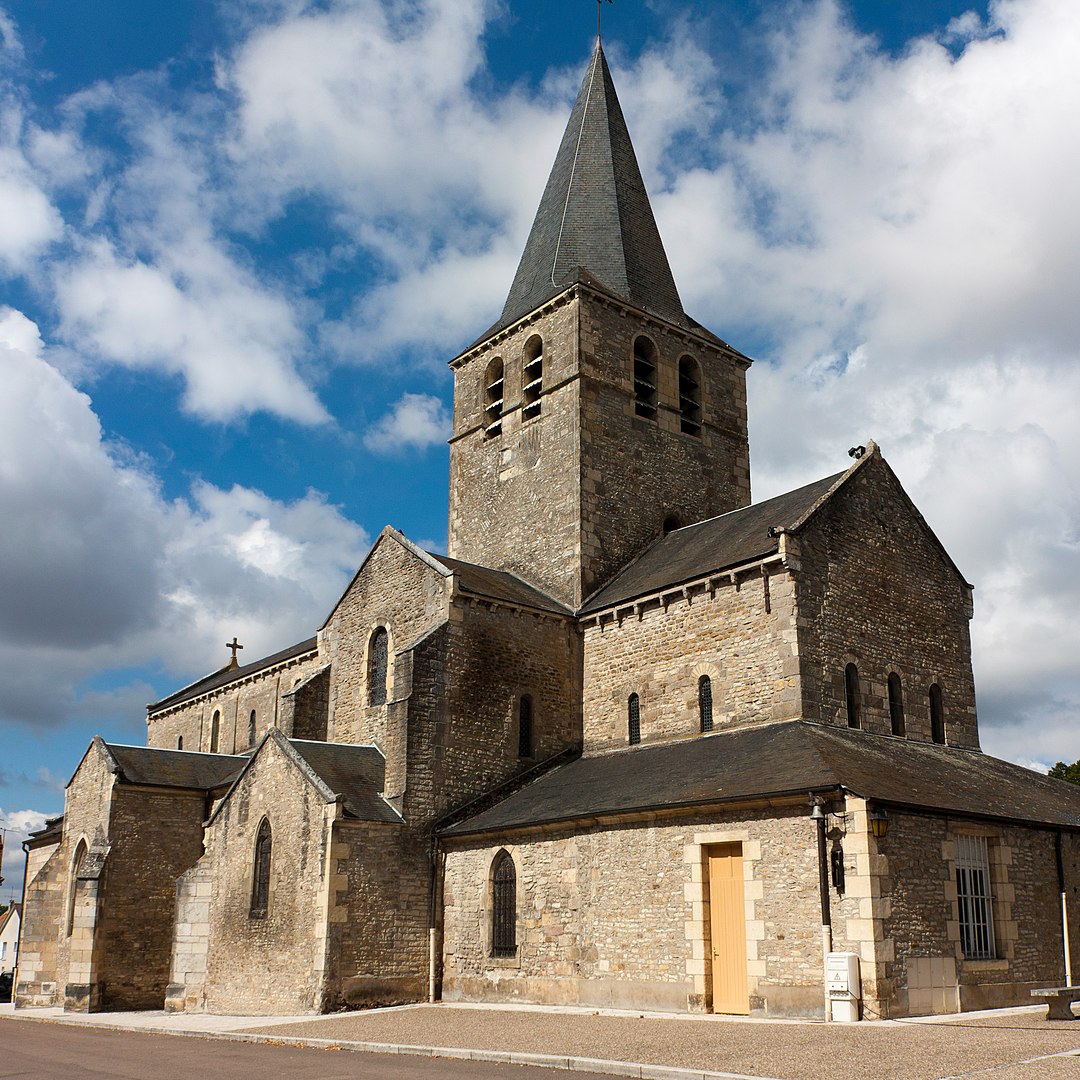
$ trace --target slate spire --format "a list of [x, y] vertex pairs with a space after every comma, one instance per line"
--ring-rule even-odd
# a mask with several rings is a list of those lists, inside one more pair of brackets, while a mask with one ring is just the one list
[[552, 169], [498, 327], [510, 325], [583, 276], [590, 277], [607, 290], [635, 306], [682, 325], [689, 323], [680, 301], [599, 37]]

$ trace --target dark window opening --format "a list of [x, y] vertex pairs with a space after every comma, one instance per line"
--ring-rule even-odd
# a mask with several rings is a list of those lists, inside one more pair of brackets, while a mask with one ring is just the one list
[[901, 680], [899, 675], [894, 672], [888, 675], [888, 700], [892, 735], [902, 737], [906, 733]]
[[183, 750], [183, 735], [178, 736], [177, 743], [177, 750]]
[[531, 697], [526, 695], [522, 697], [519, 703], [518, 748], [518, 756], [522, 758], [531, 758], [533, 754], [533, 705]]
[[957, 835], [954, 840], [955, 848], [956, 879], [960, 937], [963, 955], [968, 959], [994, 959], [996, 954], [988, 843], [987, 837], [979, 835]]
[[252, 893], [250, 912], [251, 918], [264, 918], [268, 911], [272, 839], [271, 829], [268, 820], [264, 818], [259, 827], [255, 844]]
[[664, 537], [665, 536], [681, 527], [678, 520], [674, 515], [669, 515], [664, 520], [662, 528]]
[[696, 361], [687, 355], [680, 359], [679, 371], [680, 424], [682, 432], [693, 435], [700, 435], [702, 418], [701, 399], [700, 370]]
[[484, 431], [486, 437], [493, 437], [502, 433], [502, 419], [504, 403], [504, 366], [501, 358], [494, 358], [488, 366], [485, 379], [484, 402]]
[[640, 721], [640, 704], [639, 697], [636, 693], [632, 693], [629, 697], [628, 702], [628, 740], [630, 745], [635, 745], [641, 742]]
[[516, 870], [512, 857], [503, 850], [496, 858], [492, 879], [492, 956], [497, 957], [514, 957], [516, 953]]
[[256, 740], [257, 722], [256, 710], [252, 709], [250, 712], [248, 728], [248, 746], [254, 746]]
[[210, 743], [210, 753], [217, 753], [219, 749], [220, 729], [220, 713], [215, 710], [212, 719]]
[[640, 417], [655, 418], [657, 410], [657, 353], [654, 345], [647, 338], [637, 338], [634, 343], [633, 370], [633, 379], [635, 406], [635, 413]]
[[848, 726], [852, 728], [861, 728], [861, 699], [858, 670], [856, 665], [852, 663], [847, 665], [845, 669], [845, 684], [847, 719]]
[[700, 726], [701, 733], [713, 731], [713, 710], [711, 678], [703, 674], [699, 679], [698, 690], [698, 695]]
[[534, 336], [526, 343], [523, 374], [523, 402], [522, 415], [523, 419], [530, 419], [540, 415], [542, 407], [541, 395], [543, 388], [543, 344], [540, 336]]
[[935, 683], [929, 689], [931, 728], [931, 735], [933, 743], [946, 744], [946, 733], [942, 691], [939, 685]]
[[388, 648], [388, 633], [384, 627], [377, 627], [373, 633], [369, 645], [368, 675], [369, 679], [369, 704], [373, 706], [386, 704], [387, 698]]

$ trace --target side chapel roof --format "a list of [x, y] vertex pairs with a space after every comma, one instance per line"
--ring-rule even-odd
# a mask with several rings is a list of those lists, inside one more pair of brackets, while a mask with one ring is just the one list
[[334, 797], [340, 797], [347, 817], [365, 821], [400, 822], [402, 818], [382, 797], [385, 773], [385, 760], [381, 752], [373, 746], [290, 739], [287, 743], [306, 764]]
[[246, 763], [247, 757], [114, 744], [103, 743], [102, 746], [115, 764], [118, 777], [128, 784], [207, 790], [223, 786], [235, 778]]

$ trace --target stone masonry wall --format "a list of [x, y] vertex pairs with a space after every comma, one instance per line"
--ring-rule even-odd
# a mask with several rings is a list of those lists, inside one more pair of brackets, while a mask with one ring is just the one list
[[734, 578], [723, 576], [710, 586], [696, 585], [685, 595], [679, 592], [648, 600], [644, 604], [603, 614], [584, 629], [584, 728], [586, 753], [627, 745], [627, 704], [630, 693], [639, 694], [642, 742], [699, 732], [698, 683], [702, 674], [711, 677], [714, 729], [720, 731], [735, 725], [798, 717], [800, 706], [794, 585], [791, 576], [776, 562], [763, 571], [759, 566]]
[[799, 649], [802, 659], [805, 718], [847, 724], [844, 672], [848, 662], [858, 665], [864, 729], [884, 734], [891, 733], [887, 688], [888, 673], [897, 672], [902, 682], [906, 737], [930, 741], [929, 686], [936, 682], [942, 687], [948, 745], [978, 748], [974, 686], [970, 658], [970, 593], [929, 535], [889, 469], [875, 451], [788, 547], [798, 581]]

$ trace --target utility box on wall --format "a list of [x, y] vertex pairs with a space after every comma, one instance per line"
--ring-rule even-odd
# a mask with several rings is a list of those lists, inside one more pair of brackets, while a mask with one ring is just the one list
[[853, 1022], [859, 1020], [859, 1000], [861, 996], [861, 985], [859, 969], [859, 955], [849, 952], [833, 952], [826, 956], [826, 988], [831, 1008], [832, 1020], [839, 1022]]

